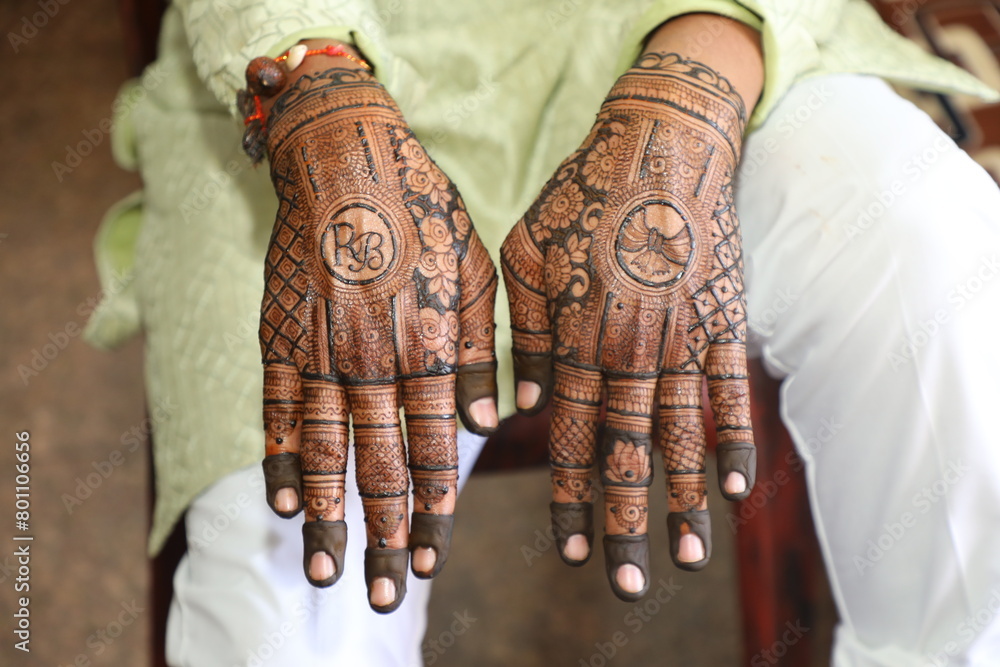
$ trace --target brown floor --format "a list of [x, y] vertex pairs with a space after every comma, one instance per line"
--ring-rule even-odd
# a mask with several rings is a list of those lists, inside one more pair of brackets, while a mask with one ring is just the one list
[[[77, 336], [99, 288], [91, 256], [91, 240], [104, 209], [139, 185], [136, 178], [117, 169], [111, 159], [106, 136], [89, 132], [110, 115], [113, 96], [127, 74], [115, 0], [77, 0], [60, 6], [57, 13], [12, 55], [13, 45], [1, 44], [4, 66], [0, 120], [0, 280], [5, 287], [0, 319], [0, 421], [4, 430], [0, 459], [0, 558], [0, 665], [90, 665], [136, 667], [149, 664], [149, 614], [146, 550], [148, 457], [143, 447], [132, 452], [121, 441], [129, 431], [145, 428], [140, 341], [111, 354], [93, 350]], [[452, 558], [435, 589], [425, 655], [428, 666], [489, 665], [604, 665], [600, 647], [625, 639], [611, 663], [621, 665], [725, 666], [739, 664], [739, 632], [731, 535], [722, 519], [725, 505], [717, 496], [714, 564], [698, 575], [681, 573], [667, 563], [663, 504], [655, 503], [650, 522], [655, 549], [652, 579], [681, 586], [662, 609], [646, 600], [646, 617], [610, 595], [599, 560], [577, 570], [563, 566], [540, 533], [547, 524], [548, 486], [544, 470], [473, 477], [464, 494]], [[10, 630], [15, 603], [12, 536], [13, 438], [16, 432], [30, 431], [32, 484], [30, 529], [31, 541], [31, 654], [15, 651]], [[0, 5], [1, 34], [19, 33], [39, 10], [39, 0], [9, 0]], [[67, 146], [86, 141], [89, 134], [97, 146], [59, 182], [51, 163], [66, 161]], [[451, 632], [456, 613], [476, 620], [461, 635]], [[90, 492], [81, 504], [67, 508], [67, 497]], [[22, 378], [19, 367], [30, 368], [34, 357], [39, 373]], [[121, 466], [106, 463], [116, 450], [122, 454]], [[534, 549], [543, 553], [528, 563]], [[89, 479], [96, 489], [80, 487]]]

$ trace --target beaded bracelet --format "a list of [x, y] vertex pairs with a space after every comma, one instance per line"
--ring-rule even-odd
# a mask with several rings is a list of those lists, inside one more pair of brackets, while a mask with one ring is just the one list
[[245, 117], [246, 126], [257, 119], [263, 123], [263, 115], [260, 100], [261, 92], [271, 96], [285, 85], [285, 78], [281, 72], [270, 66], [274, 63], [281, 63], [286, 71], [293, 72], [307, 56], [324, 55], [331, 57], [343, 57], [370, 71], [371, 67], [368, 63], [348, 53], [342, 45], [329, 45], [325, 47], [311, 50], [304, 44], [297, 44], [281, 55], [272, 60], [267, 58], [259, 58], [252, 60], [247, 70], [248, 87], [253, 97], [253, 112]]
[[331, 57], [343, 57], [371, 72], [372, 66], [366, 62], [352, 55], [341, 45], [331, 45], [316, 49], [310, 49], [304, 44], [297, 44], [276, 58], [258, 57], [251, 61], [246, 70], [247, 90], [238, 91], [237, 101], [247, 129], [243, 142], [246, 151], [256, 164], [263, 157], [266, 134], [263, 111], [260, 99], [262, 95], [271, 97], [284, 87], [286, 80], [285, 72], [291, 72], [298, 68], [306, 57], [316, 55], [325, 55]]
[[371, 66], [366, 62], [352, 55], [341, 45], [329, 45], [323, 48], [309, 50], [305, 44], [298, 44], [291, 48], [284, 54], [275, 58], [276, 62], [283, 63], [286, 69], [290, 72], [294, 71], [302, 62], [305, 57], [322, 54], [331, 57], [343, 57], [355, 63], [368, 70], [371, 70]]

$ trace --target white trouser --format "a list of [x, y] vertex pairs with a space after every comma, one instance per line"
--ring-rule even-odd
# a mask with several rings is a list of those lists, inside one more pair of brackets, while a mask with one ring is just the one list
[[[174, 576], [174, 593], [167, 624], [167, 662], [173, 667], [312, 667], [335, 665], [369, 665], [373, 667], [418, 667], [422, 664], [421, 649], [431, 582], [408, 575], [406, 599], [392, 614], [376, 614], [368, 605], [363, 566], [366, 533], [354, 475], [353, 457], [349, 457], [346, 493], [346, 517], [349, 535], [342, 578], [332, 587], [318, 590], [306, 582], [302, 565], [302, 515], [286, 521], [266, 507], [262, 469], [257, 464], [225, 476], [194, 500], [184, 520], [189, 548]], [[459, 489], [469, 475], [486, 439], [459, 431]]]
[[1000, 322], [1000, 192], [990, 178], [922, 113], [875, 78], [841, 75], [808, 79], [795, 87], [745, 145], [737, 199], [745, 242], [749, 316], [759, 355], [782, 381], [782, 415], [804, 460], [815, 523], [841, 620], [835, 637], [834, 666], [1000, 665], [1000, 439], [991, 424], [1000, 399], [1000, 354], [995, 340]]

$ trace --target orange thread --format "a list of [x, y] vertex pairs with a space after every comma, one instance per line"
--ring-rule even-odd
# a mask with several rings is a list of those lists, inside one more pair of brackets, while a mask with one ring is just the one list
[[[367, 62], [355, 57], [346, 51], [342, 45], [329, 45], [323, 48], [309, 50], [305, 53], [304, 57], [323, 54], [332, 57], [343, 57], [359, 65], [368, 70], [371, 70], [371, 66]], [[275, 59], [278, 62], [285, 61], [288, 57], [288, 51]]]
[[252, 121], [256, 120], [260, 120], [263, 127], [263, 115], [262, 108], [259, 96], [255, 95], [254, 98], [253, 96], [255, 109], [254, 113], [249, 116], [245, 119], [245, 125], [249, 125]]
[[[371, 66], [367, 62], [355, 57], [346, 51], [342, 45], [329, 45], [323, 48], [308, 50], [303, 57], [322, 54], [332, 57], [343, 57], [359, 65], [367, 70], [372, 70]], [[255, 109], [254, 113], [245, 118], [245, 125], [249, 125], [253, 121], [257, 120], [261, 122], [262, 129], [266, 130], [263, 114], [262, 107], [259, 96], [253, 95]], [[274, 59], [277, 62], [282, 62], [288, 58], [288, 51]]]

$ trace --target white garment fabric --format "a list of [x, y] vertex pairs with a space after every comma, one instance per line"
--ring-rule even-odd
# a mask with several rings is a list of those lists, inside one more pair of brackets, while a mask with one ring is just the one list
[[768, 368], [783, 379], [781, 414], [803, 459], [816, 527], [840, 617], [833, 658], [835, 667], [982, 666], [1000, 664], [1000, 442], [992, 423], [1000, 396], [1000, 354], [994, 340], [1000, 319], [1000, 193], [994, 181], [924, 115], [877, 79], [844, 74], [806, 79], [786, 95], [764, 126], [746, 141], [737, 194], [745, 244], [749, 318], [756, 348]]
[[[797, 83], [745, 145], [736, 198], [743, 226], [752, 346], [775, 374], [783, 378], [781, 413], [805, 462], [812, 509], [840, 618], [833, 658], [834, 667], [983, 666], [997, 664], [1000, 645], [1000, 448], [989, 422], [999, 397], [1000, 355], [992, 339], [1000, 320], [1000, 192], [987, 175], [922, 113], [877, 79], [852, 75], [826, 75]], [[263, 505], [263, 481], [256, 467], [223, 479], [195, 501], [186, 518], [190, 551], [178, 570], [168, 632], [170, 664], [195, 667], [323, 664], [418, 665], [429, 586], [410, 577], [405, 607], [388, 616], [375, 615], [366, 604], [362, 572], [363, 533], [359, 501], [347, 505], [351, 532], [344, 579], [329, 590], [312, 589], [302, 576], [299, 521], [281, 521]], [[462, 480], [471, 468], [468, 442], [463, 439]], [[208, 541], [203, 532], [217, 521], [218, 536]]]
[[[173, 667], [326, 667], [330, 665], [365, 665], [371, 667], [419, 667], [431, 582], [408, 575], [405, 601], [393, 614], [377, 614], [368, 606], [363, 565], [366, 536], [362, 508], [355, 481], [353, 457], [349, 457], [345, 511], [349, 534], [342, 578], [328, 589], [314, 588], [305, 579], [302, 563], [302, 514], [286, 521], [267, 508], [261, 465], [250, 466], [225, 476], [196, 498], [184, 518], [188, 548], [174, 576], [174, 594], [167, 622], [167, 663]], [[459, 491], [471, 472], [486, 438], [459, 430]]]

